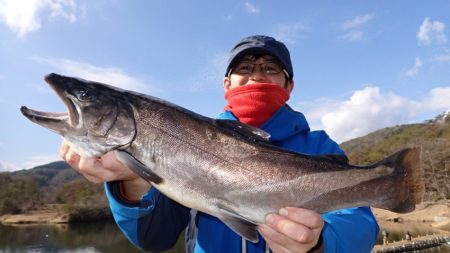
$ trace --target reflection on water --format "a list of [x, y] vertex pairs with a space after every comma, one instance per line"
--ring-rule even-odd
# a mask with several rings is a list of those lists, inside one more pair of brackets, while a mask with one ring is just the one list
[[[96, 223], [88, 223], [68, 225], [50, 226], [37, 225], [29, 226], [4, 226], [0, 225], [0, 253], [141, 253], [145, 252], [134, 247], [123, 235], [113, 222], [100, 222]], [[417, 224], [412, 225], [405, 224], [405, 226], [398, 228], [398, 223], [393, 226], [389, 226], [389, 224], [380, 224], [382, 229], [387, 229], [389, 233], [389, 241], [398, 241], [404, 238], [404, 231], [409, 231], [414, 238], [419, 235], [432, 234], [436, 231], [427, 226], [421, 226]], [[440, 247], [421, 251], [414, 251], [417, 253], [450, 253], [450, 248]], [[182, 237], [176, 247], [165, 253], [184, 253], [184, 247]], [[378, 244], [382, 244], [382, 239], [380, 235]]]
[[[123, 235], [113, 222], [98, 222], [96, 223], [88, 223], [68, 225], [48, 226], [39, 225], [15, 226], [4, 226], [0, 225], [0, 253], [123, 253], [144, 253], [132, 245]], [[179, 243], [175, 248], [167, 253], [178, 253], [185, 252], [182, 243]]]
[[450, 253], [450, 249], [449, 247], [439, 246], [441, 247], [437, 247], [430, 249], [429, 249], [418, 251], [413, 251], [416, 253]]

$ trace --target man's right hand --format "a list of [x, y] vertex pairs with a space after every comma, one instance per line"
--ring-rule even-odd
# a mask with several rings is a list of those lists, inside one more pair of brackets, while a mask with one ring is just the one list
[[82, 157], [74, 151], [67, 142], [62, 142], [60, 150], [60, 155], [64, 161], [65, 161], [75, 170], [83, 176], [89, 181], [95, 183], [99, 183], [115, 181], [122, 181], [127, 199], [132, 200], [140, 200], [141, 196], [149, 190], [151, 186], [148, 182], [140, 177], [118, 160], [113, 152], [109, 152], [100, 157], [90, 158]]

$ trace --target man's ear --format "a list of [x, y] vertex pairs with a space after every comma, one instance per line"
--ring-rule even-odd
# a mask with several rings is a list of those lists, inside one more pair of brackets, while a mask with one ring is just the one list
[[223, 82], [224, 91], [226, 92], [230, 89], [231, 85], [231, 83], [229, 77], [224, 77]]
[[294, 87], [294, 80], [290, 80], [288, 81], [288, 85], [287, 89], [289, 93], [289, 95], [292, 91]]

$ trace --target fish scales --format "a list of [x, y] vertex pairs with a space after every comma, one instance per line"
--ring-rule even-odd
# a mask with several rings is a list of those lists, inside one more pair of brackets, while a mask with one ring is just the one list
[[217, 217], [239, 234], [251, 241], [257, 241], [256, 226], [264, 222], [265, 215], [277, 212], [281, 207], [292, 206], [307, 208], [321, 213], [342, 208], [362, 206], [371, 206], [398, 212], [410, 212], [422, 200], [424, 192], [423, 173], [420, 164], [420, 147], [407, 148], [369, 166], [358, 166], [350, 165], [334, 156], [310, 156], [274, 146], [270, 143], [268, 134], [261, 130], [235, 121], [211, 119], [157, 98], [95, 82], [50, 73], [44, 78], [67, 106], [68, 113], [51, 113], [36, 111], [25, 107], [21, 108], [22, 113], [30, 120], [63, 136], [77, 152], [84, 156], [98, 156], [113, 150], [118, 159], [164, 194], [183, 205]]

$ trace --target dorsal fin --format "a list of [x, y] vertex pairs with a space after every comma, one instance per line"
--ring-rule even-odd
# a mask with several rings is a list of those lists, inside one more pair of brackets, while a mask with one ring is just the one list
[[316, 158], [330, 160], [331, 162], [335, 162], [335, 163], [347, 165], [349, 162], [348, 158], [347, 156], [342, 154], [343, 155], [331, 154], [326, 154], [322, 155], [314, 155], [312, 156]]
[[222, 119], [217, 119], [213, 121], [214, 126], [215, 125], [221, 127], [233, 132], [233, 133], [237, 133], [241, 136], [247, 139], [254, 141], [256, 140], [265, 142], [270, 143], [269, 141], [270, 137], [270, 134], [260, 129], [234, 120]]

